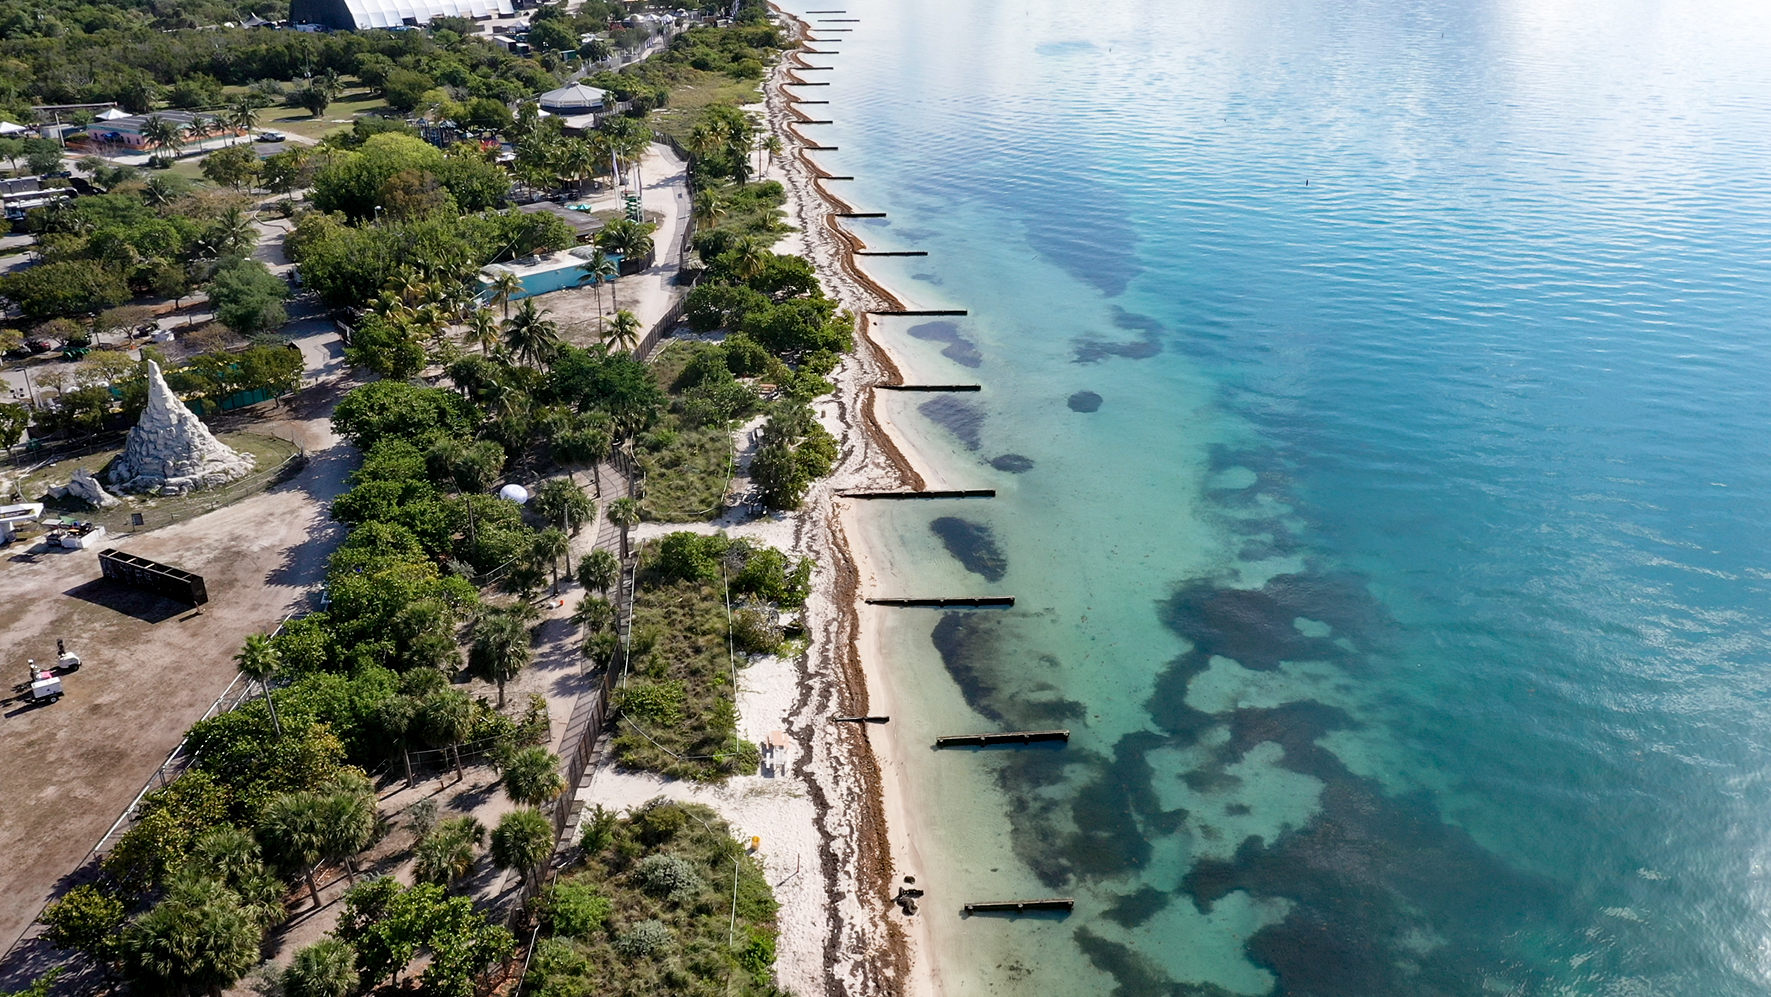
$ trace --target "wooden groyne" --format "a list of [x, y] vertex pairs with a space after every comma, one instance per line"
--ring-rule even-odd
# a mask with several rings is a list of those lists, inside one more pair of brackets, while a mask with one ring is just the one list
[[981, 902], [968, 903], [964, 905], [964, 912], [968, 914], [991, 913], [1021, 913], [1037, 911], [1073, 911], [1075, 901], [1071, 898], [1043, 898], [1039, 899]]
[[915, 392], [974, 392], [981, 391], [981, 385], [977, 384], [881, 384], [874, 386], [880, 390]]
[[1067, 742], [1071, 733], [1067, 728], [1054, 730], [987, 733], [941, 736], [936, 739], [936, 747], [979, 746], [987, 746], [1009, 744], [1027, 744], [1039, 742]]
[[1011, 607], [1015, 605], [1015, 597], [998, 597], [924, 598], [870, 598], [863, 600], [870, 605], [905, 608], [960, 608]]
[[833, 216], [839, 218], [852, 218], [856, 219], [883, 218], [887, 217], [887, 212], [834, 212]]
[[858, 250], [852, 255], [872, 257], [925, 257], [930, 254], [926, 251], [874, 251]]
[[995, 498], [996, 494], [995, 489], [969, 489], [965, 490], [900, 490], [878, 491], [850, 491], [838, 493], [838, 497], [849, 499], [874, 500], [945, 499]]
[[958, 309], [936, 310], [904, 310], [878, 310], [870, 311], [866, 314], [873, 315], [896, 317], [952, 317], [965, 316], [969, 314], [968, 310]]
[[845, 723], [861, 723], [884, 724], [889, 722], [890, 716], [868, 716], [859, 715], [855, 716], [841, 716], [831, 718], [831, 722]]

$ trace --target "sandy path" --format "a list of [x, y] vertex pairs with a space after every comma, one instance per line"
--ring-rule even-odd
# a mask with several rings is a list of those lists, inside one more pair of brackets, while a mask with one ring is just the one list
[[[343, 387], [329, 382], [302, 394], [287, 419], [254, 423], [251, 430], [294, 438], [307, 447], [312, 460], [295, 478], [273, 489], [179, 525], [120, 539], [115, 547], [202, 574], [211, 602], [195, 615], [186, 606], [100, 580], [96, 551], [31, 554], [15, 548], [0, 564], [0, 655], [8, 686], [23, 677], [25, 658], [53, 659], [58, 637], [85, 660], [85, 667], [66, 678], [64, 699], [43, 709], [7, 703], [0, 720], [0, 851], [14, 860], [0, 865], [0, 944], [10, 945], [26, 930], [43, 903], [68, 884], [91, 850], [183, 736], [235, 677], [232, 657], [247, 634], [271, 629], [322, 581], [326, 558], [343, 533], [329, 518], [326, 503], [343, 488], [356, 451], [331, 433], [328, 416]], [[21, 988], [49, 952], [27, 942], [0, 969], [0, 990]]]

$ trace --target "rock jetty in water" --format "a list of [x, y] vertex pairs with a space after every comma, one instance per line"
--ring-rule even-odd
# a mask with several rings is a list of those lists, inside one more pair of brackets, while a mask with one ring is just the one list
[[255, 459], [232, 449], [218, 441], [207, 428], [169, 389], [157, 363], [148, 361], [148, 402], [136, 426], [130, 430], [124, 452], [114, 463], [107, 478], [119, 490], [129, 492], [159, 491], [163, 494], [183, 494], [194, 489], [218, 486], [245, 476], [253, 470]]

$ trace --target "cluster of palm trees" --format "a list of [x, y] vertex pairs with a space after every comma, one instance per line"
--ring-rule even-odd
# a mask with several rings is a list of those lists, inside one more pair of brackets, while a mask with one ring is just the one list
[[188, 139], [194, 139], [198, 143], [231, 129], [250, 131], [258, 123], [260, 105], [248, 95], [242, 97], [226, 109], [211, 116], [195, 115], [187, 126], [157, 114], [151, 114], [143, 123], [141, 134], [146, 143], [163, 150], [176, 158]]
[[[722, 161], [726, 174], [742, 186], [753, 174], [749, 158], [754, 151], [765, 150], [771, 154], [778, 154], [781, 148], [780, 140], [772, 135], [759, 139], [761, 132], [757, 119], [753, 115], [730, 106], [716, 105], [709, 108], [703, 121], [691, 130], [683, 145], [697, 159], [705, 160], [717, 157]], [[754, 172], [762, 172], [761, 161]]]
[[[375, 839], [377, 814], [375, 792], [365, 777], [346, 769], [329, 784], [317, 790], [284, 793], [272, 799], [261, 814], [257, 837], [267, 850], [287, 864], [301, 869], [316, 907], [320, 906], [315, 872], [322, 861], [342, 861], [353, 882], [355, 871], [350, 859]], [[259, 686], [271, 718], [275, 737], [282, 739], [283, 732], [268, 685], [281, 669], [282, 659], [274, 643], [264, 634], [250, 635], [235, 660], [242, 675]]]
[[512, 132], [518, 135], [515, 165], [520, 177], [537, 188], [570, 187], [581, 191], [588, 178], [608, 172], [617, 179], [631, 171], [637, 185], [643, 186], [639, 165], [653, 138], [650, 128], [640, 120], [612, 115], [601, 127], [583, 136], [568, 137], [539, 125], [532, 113], [520, 113]]

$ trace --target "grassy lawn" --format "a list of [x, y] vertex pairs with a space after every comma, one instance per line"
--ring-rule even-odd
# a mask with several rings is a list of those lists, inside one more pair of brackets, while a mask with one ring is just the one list
[[654, 801], [622, 820], [596, 809], [586, 814], [582, 855], [546, 893], [542, 904], [548, 933], [537, 945], [525, 984], [528, 991], [544, 995], [599, 994], [620, 997], [690, 994], [779, 995], [773, 984], [777, 906], [760, 862], [732, 837], [731, 829], [710, 807]]
[[179, 159], [166, 172], [181, 176], [204, 185], [209, 185], [208, 181], [203, 177], [200, 158]]
[[654, 112], [651, 117], [652, 127], [682, 141], [700, 119], [702, 109], [713, 104], [743, 105], [761, 101], [759, 85], [754, 82], [738, 80], [724, 73], [706, 72], [685, 67], [683, 80], [671, 85], [669, 106]]
[[344, 93], [330, 105], [319, 119], [313, 118], [307, 111], [297, 108], [276, 108], [266, 109], [262, 123], [264, 127], [317, 139], [334, 132], [349, 129], [357, 116], [388, 107], [386, 101], [364, 90]]

